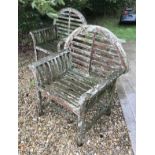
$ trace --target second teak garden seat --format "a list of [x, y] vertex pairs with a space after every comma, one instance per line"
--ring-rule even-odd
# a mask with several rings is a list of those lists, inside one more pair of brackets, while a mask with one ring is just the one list
[[35, 59], [37, 62], [38, 58], [38, 53], [36, 52], [40, 51], [54, 56], [56, 52], [61, 52], [61, 49], [63, 49], [65, 40], [73, 30], [74, 30], [82, 25], [88, 24], [87, 23], [84, 16], [77, 10], [72, 8], [65, 8], [61, 10], [60, 10], [58, 14], [58, 18], [54, 19], [53, 25], [50, 27], [45, 28], [33, 31], [30, 32], [31, 37], [32, 37], [34, 49]]

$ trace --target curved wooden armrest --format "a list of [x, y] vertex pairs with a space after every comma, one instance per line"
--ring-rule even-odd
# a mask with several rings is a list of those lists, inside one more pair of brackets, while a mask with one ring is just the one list
[[123, 71], [115, 71], [109, 75], [106, 79], [102, 81], [98, 84], [94, 86], [94, 87], [90, 89], [86, 92], [80, 97], [79, 102], [80, 106], [87, 106], [85, 105], [91, 102], [97, 97], [101, 95], [103, 93], [104, 93], [107, 88], [108, 87], [121, 75], [125, 72]]

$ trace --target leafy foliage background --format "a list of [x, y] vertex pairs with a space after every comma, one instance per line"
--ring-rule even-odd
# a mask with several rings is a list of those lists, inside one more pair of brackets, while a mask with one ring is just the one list
[[113, 16], [120, 15], [120, 13], [124, 7], [136, 6], [135, 5], [136, 0], [18, 0], [18, 25], [19, 47], [28, 46], [29, 46], [31, 40], [28, 34], [30, 32], [29, 31], [33, 30], [47, 26], [52, 25], [53, 21], [53, 18], [57, 18], [57, 13], [61, 8], [68, 7], [72, 7], [81, 11], [87, 19], [93, 15], [94, 16], [101, 14], [99, 15], [109, 16]]

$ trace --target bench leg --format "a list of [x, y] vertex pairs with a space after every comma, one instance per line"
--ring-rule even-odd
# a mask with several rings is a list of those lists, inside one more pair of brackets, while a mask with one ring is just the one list
[[83, 118], [80, 116], [78, 116], [78, 131], [77, 144], [78, 146], [82, 146], [84, 144], [85, 132], [86, 132], [85, 129], [86, 129], [85, 126], [86, 126], [85, 121], [83, 116]]
[[38, 91], [38, 103], [37, 112], [39, 116], [43, 115], [42, 104], [42, 96], [40, 91]]
[[111, 87], [108, 91], [107, 94], [108, 92], [108, 100], [109, 104], [108, 102], [108, 107], [106, 111], [106, 115], [109, 116], [111, 115], [111, 108], [113, 100], [113, 98], [116, 88], [116, 81], [114, 81], [113, 85]]
[[35, 61], [39, 60], [38, 59], [37, 51], [38, 50], [34, 49]]

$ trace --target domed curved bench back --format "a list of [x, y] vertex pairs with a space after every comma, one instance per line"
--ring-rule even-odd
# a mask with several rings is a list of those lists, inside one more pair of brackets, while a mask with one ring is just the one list
[[59, 11], [58, 18], [56, 19], [54, 19], [54, 25], [58, 26], [57, 27], [58, 36], [62, 38], [68, 37], [69, 34], [77, 28], [81, 26], [82, 25], [86, 25], [87, 23], [85, 18], [78, 10], [71, 8], [64, 8]]
[[124, 72], [128, 70], [128, 65], [127, 61], [126, 54], [123, 49], [116, 36], [106, 28], [100, 26], [90, 25], [85, 25], [78, 28], [74, 31], [72, 33], [67, 39], [66, 43], [65, 44], [65, 49], [67, 49], [71, 51], [73, 65], [82, 71], [89, 74], [93, 73], [104, 77], [112, 71], [123, 69]]

